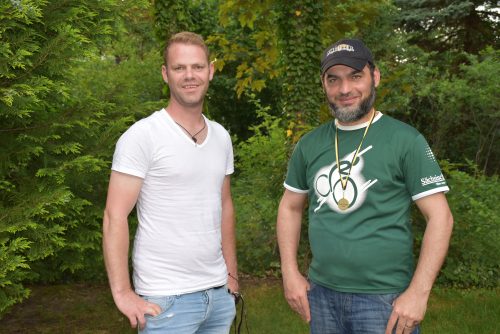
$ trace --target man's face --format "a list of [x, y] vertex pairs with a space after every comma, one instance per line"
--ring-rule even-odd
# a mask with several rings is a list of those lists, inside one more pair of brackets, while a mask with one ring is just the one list
[[322, 79], [323, 86], [334, 117], [341, 123], [348, 124], [356, 124], [366, 121], [365, 116], [369, 113], [373, 106], [375, 99], [375, 89], [378, 85], [380, 80], [380, 74], [377, 68], [371, 76], [369, 67], [365, 66], [363, 70], [359, 71], [344, 65], [336, 65], [329, 68], [325, 73]]
[[168, 52], [167, 65], [162, 66], [162, 74], [165, 81], [169, 85], [170, 91], [171, 103], [175, 103], [188, 108], [198, 107], [202, 105], [209, 83], [213, 76], [214, 65], [209, 63], [205, 51], [199, 46], [186, 44], [176, 43], [171, 45]]

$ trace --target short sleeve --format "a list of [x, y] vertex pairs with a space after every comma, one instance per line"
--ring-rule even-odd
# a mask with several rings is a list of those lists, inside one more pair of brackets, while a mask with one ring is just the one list
[[309, 189], [307, 182], [306, 168], [307, 168], [306, 162], [303, 154], [302, 149], [301, 141], [299, 141], [294, 149], [294, 150], [288, 164], [288, 168], [286, 178], [284, 183], [284, 187], [289, 190], [293, 192], [300, 193], [307, 193]]
[[149, 168], [152, 156], [153, 148], [153, 143], [144, 124], [140, 122], [131, 126], [120, 138], [117, 143], [113, 157], [112, 170], [142, 178], [145, 178]]
[[411, 145], [405, 157], [404, 166], [406, 186], [414, 201], [420, 198], [439, 192], [448, 192], [449, 188], [433, 153], [425, 138], [420, 133], [415, 139], [413, 145]]
[[228, 175], [232, 174], [234, 171], [234, 157], [233, 148], [230, 135], [226, 131], [227, 137], [227, 150], [226, 169], [226, 173], [224, 174]]

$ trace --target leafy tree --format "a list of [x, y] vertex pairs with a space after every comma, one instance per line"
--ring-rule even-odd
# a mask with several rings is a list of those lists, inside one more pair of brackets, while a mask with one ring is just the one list
[[395, 61], [387, 58], [378, 63], [382, 73], [382, 81], [378, 90], [379, 100], [378, 108], [383, 111], [413, 125], [425, 135], [439, 158], [462, 164], [463, 168], [468, 168], [464, 161], [472, 161], [488, 175], [498, 174], [500, 152], [495, 144], [499, 135], [498, 129], [500, 118], [497, 108], [499, 101], [496, 90], [499, 84], [498, 50], [488, 48], [477, 56], [465, 54], [467, 61], [451, 73], [441, 69], [432, 55], [415, 46], [405, 45], [404, 40], [400, 43], [406, 47], [398, 53], [399, 60]]
[[[409, 42], [417, 45], [425, 51], [449, 54], [459, 58], [455, 60], [455, 66], [466, 59], [460, 56], [461, 52], [477, 55], [482, 50], [488, 46], [498, 48], [500, 40], [498, 34], [500, 15], [498, 11], [498, 0], [424, 0], [420, 1], [404, 0], [394, 0], [395, 5], [400, 8], [400, 21], [403, 28], [411, 34]], [[444, 62], [437, 65], [444, 65], [449, 64], [445, 57]]]
[[236, 63], [236, 75], [237, 80], [235, 88], [239, 97], [244, 96], [245, 91], [261, 92], [266, 86], [267, 81], [277, 77], [280, 69], [276, 66], [279, 56], [277, 32], [277, 22], [279, 14], [276, 7], [276, 1], [268, 0], [251, 3], [243, 0], [236, 1], [225, 1], [220, 4], [219, 11], [219, 21], [222, 29], [211, 34], [208, 40], [210, 44], [215, 45], [214, 49], [217, 60], [216, 65], [218, 70], [221, 70], [230, 63]]
[[170, 36], [178, 32], [192, 30], [193, 22], [189, 11], [191, 2], [172, 0], [155, 0], [154, 3], [155, 27], [158, 38], [162, 41], [167, 41]]
[[500, 149], [497, 144], [500, 133], [500, 114], [498, 107], [500, 100], [497, 90], [500, 85], [500, 51], [489, 48], [477, 56], [468, 56], [468, 64], [461, 66], [459, 72], [447, 79], [437, 79], [428, 83], [418, 95], [423, 99], [432, 100], [432, 109], [434, 121], [426, 130], [436, 149], [446, 158], [456, 162], [472, 161], [489, 175], [498, 174], [500, 163]]
[[284, 111], [291, 120], [299, 129], [306, 124], [317, 124], [320, 104], [322, 100], [321, 83], [317, 74], [320, 55], [322, 51], [320, 24], [323, 10], [321, 2], [296, 0], [298, 1], [281, 1], [280, 6], [280, 13], [279, 26], [281, 34], [280, 39], [283, 68], [286, 78], [283, 82], [282, 102]]
[[[166, 43], [170, 36], [181, 31], [191, 31], [199, 34], [205, 37], [209, 36], [217, 27], [217, 19], [218, 1], [214, 0], [193, 0], [189, 1], [169, 0], [154, 0], [154, 25], [157, 38], [163, 43]], [[165, 46], [162, 43], [161, 47]]]
[[[133, 81], [123, 73], [130, 61], [118, 66], [114, 56], [99, 52], [106, 49], [109, 35], [121, 17], [124, 2], [114, 0], [44, 1], [7, 1], [0, 4], [0, 82], [0, 161], [0, 212], [0, 313], [29, 294], [23, 283], [29, 281], [45, 282], [78, 278], [95, 278], [104, 276], [101, 253], [101, 221], [110, 157], [117, 138], [134, 118], [141, 100], [157, 99], [161, 94], [161, 83], [157, 89], [152, 89], [136, 78], [146, 78], [152, 69], [159, 78], [159, 56], [149, 71], [136, 65], [137, 72]], [[136, 52], [151, 59], [150, 52]]]
[[150, 50], [156, 50], [158, 54], [161, 54], [161, 47], [158, 43], [155, 37], [153, 22], [154, 22], [154, 15], [151, 3], [151, 0], [123, 0], [118, 3], [114, 13], [117, 17], [111, 22], [113, 35], [112, 38], [104, 43], [97, 41], [101, 55], [114, 56], [117, 63], [132, 57], [137, 57], [141, 60], [149, 56]]

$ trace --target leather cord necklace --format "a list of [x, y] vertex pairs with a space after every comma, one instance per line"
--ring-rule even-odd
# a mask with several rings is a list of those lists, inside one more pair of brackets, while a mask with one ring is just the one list
[[206, 122], [204, 118], [203, 117], [204, 124], [202, 128], [197, 132], [195, 134], [191, 134], [187, 129], [180, 124], [174, 120], [174, 122], [186, 132], [191, 138], [195, 143], [197, 143], [197, 139], [196, 136], [202, 132], [205, 128], [206, 126]]

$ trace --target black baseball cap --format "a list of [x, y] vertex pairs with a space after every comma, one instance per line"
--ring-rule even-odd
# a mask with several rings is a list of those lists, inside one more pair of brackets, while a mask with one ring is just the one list
[[362, 71], [368, 62], [374, 65], [372, 53], [364, 44], [361, 40], [355, 39], [342, 39], [331, 45], [323, 52], [321, 63], [321, 75], [323, 76], [326, 71], [331, 67], [339, 64], [348, 66], [357, 70]]

